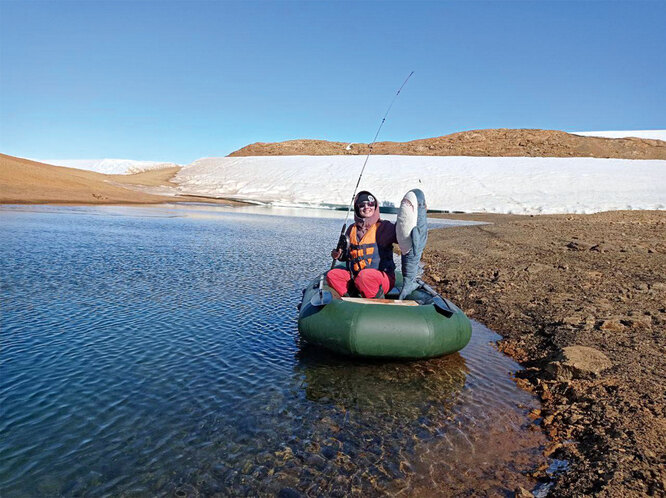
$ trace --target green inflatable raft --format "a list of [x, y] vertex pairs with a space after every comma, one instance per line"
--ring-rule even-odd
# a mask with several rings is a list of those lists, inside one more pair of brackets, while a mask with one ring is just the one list
[[[370, 299], [343, 297], [327, 285], [321, 275], [315, 279], [304, 289], [299, 315], [298, 326], [301, 337], [307, 342], [341, 354], [371, 357], [412, 359], [436, 357], [458, 351], [465, 347], [471, 338], [471, 323], [465, 314], [448, 300], [442, 298], [426, 285], [412, 292], [402, 301], [397, 300], [398, 292], [395, 288], [383, 299]], [[400, 288], [402, 284], [402, 275], [396, 271], [396, 288]]]

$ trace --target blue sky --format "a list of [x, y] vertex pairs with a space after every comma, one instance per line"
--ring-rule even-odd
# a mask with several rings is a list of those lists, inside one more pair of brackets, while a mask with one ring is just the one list
[[572, 131], [650, 129], [666, 129], [666, 1], [599, 2], [434, 2], [217, 1], [17, 2], [0, 0], [0, 152], [32, 158], [127, 158], [188, 163], [200, 157], [223, 156], [249, 143], [305, 138], [369, 143], [398, 87], [412, 70], [416, 72], [396, 102], [378, 140], [402, 141], [438, 136], [458, 131], [487, 128], [540, 128]]

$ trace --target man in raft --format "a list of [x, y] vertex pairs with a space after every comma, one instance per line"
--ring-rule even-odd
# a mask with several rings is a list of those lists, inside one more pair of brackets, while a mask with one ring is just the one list
[[397, 242], [395, 225], [391, 222], [380, 219], [380, 209], [376, 199], [369, 191], [360, 191], [354, 199], [354, 224], [350, 226], [346, 233], [348, 242], [346, 251], [336, 248], [331, 253], [331, 257], [336, 260], [346, 261], [347, 269], [336, 268], [329, 271], [326, 276], [328, 285], [342, 296], [359, 293], [365, 298], [383, 298], [385, 293], [392, 289], [395, 283], [395, 264], [393, 260], [393, 244]]

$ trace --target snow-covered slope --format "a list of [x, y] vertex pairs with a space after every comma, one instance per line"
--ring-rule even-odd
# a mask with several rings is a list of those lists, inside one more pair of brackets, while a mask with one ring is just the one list
[[[579, 158], [371, 156], [359, 188], [372, 191], [384, 204], [397, 206], [405, 193], [416, 186], [424, 191], [430, 209], [508, 213], [584, 213], [623, 209], [666, 209], [666, 161]], [[181, 169], [175, 178], [182, 193], [234, 198], [288, 206], [348, 205], [365, 156], [265, 156], [261, 157], [234, 157], [201, 159]]]
[[610, 138], [623, 138], [630, 137], [661, 140], [666, 142], [666, 130], [636, 130], [632, 131], [597, 131], [575, 132], [570, 132], [576, 135], [597, 137]]
[[87, 170], [105, 174], [132, 174], [150, 170], [167, 168], [179, 166], [178, 164], [165, 162], [149, 161], [143, 161], [124, 159], [47, 159], [45, 160], [37, 159], [37, 161], [47, 164]]

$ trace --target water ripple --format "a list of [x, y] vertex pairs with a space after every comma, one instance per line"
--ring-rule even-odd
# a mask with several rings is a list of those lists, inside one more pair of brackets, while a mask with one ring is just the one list
[[536, 403], [517, 388], [506, 373], [518, 368], [489, 345], [497, 336], [476, 323], [472, 342], [461, 354], [420, 362], [379, 362], [341, 358], [299, 343], [295, 313], [301, 289], [317, 271], [328, 263], [326, 254], [339, 227], [337, 220], [222, 213], [205, 218], [141, 215], [142, 209], [51, 208], [40, 211], [3, 210], [0, 219], [0, 265], [2, 301], [2, 356], [0, 364], [0, 486], [2, 496], [91, 495], [273, 495], [290, 488], [310, 496], [341, 494], [430, 494], [423, 490], [442, 489], [442, 494], [469, 493], [483, 476], [498, 474], [488, 492], [509, 489], [535, 461], [542, 443], [537, 432], [527, 430], [526, 411]]

